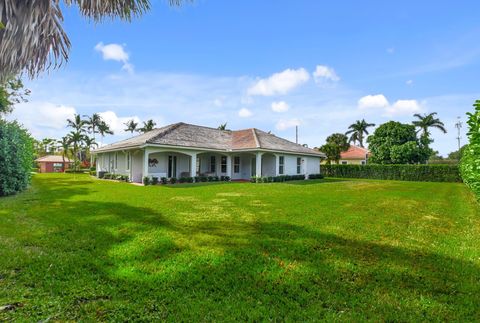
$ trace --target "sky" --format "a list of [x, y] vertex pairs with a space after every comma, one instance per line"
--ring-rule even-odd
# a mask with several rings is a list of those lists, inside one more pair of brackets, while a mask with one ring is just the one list
[[180, 7], [170, 7], [167, 1], [152, 1], [150, 11], [131, 22], [109, 19], [97, 24], [81, 16], [76, 6], [64, 7], [64, 27], [72, 43], [69, 61], [59, 69], [49, 71], [37, 79], [24, 81], [32, 92], [27, 103], [18, 104], [10, 118], [17, 119], [26, 126], [37, 139], [48, 137], [59, 138], [67, 133], [65, 120], [75, 113], [83, 115], [99, 112], [115, 131], [115, 135], [104, 138], [102, 143], [108, 143], [129, 137], [123, 123], [130, 119], [141, 120], [153, 119], [160, 126], [177, 122], [185, 122], [214, 127], [224, 123], [232, 130], [255, 127], [290, 140], [295, 140], [295, 126], [299, 126], [299, 142], [313, 147], [322, 145], [329, 134], [344, 131], [359, 118], [378, 125], [391, 120], [410, 123], [414, 114], [436, 112], [448, 130], [447, 135], [432, 129], [433, 148], [444, 155], [457, 149], [457, 116], [463, 121], [462, 144], [466, 143], [465, 113], [472, 110], [474, 99], [480, 99], [480, 21], [478, 17], [480, 1], [361, 1], [277, 0], [253, 1], [195, 0]]

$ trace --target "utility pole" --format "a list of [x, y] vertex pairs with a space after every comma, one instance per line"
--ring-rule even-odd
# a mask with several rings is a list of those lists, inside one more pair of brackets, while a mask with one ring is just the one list
[[298, 125], [296, 125], [295, 129], [296, 127], [296, 144], [298, 144]]
[[457, 127], [457, 132], [458, 134], [456, 140], [457, 138], [458, 144], [458, 148], [460, 151], [461, 145], [461, 134], [462, 122], [460, 121], [460, 117], [457, 117], [458, 121], [455, 125], [456, 129]]

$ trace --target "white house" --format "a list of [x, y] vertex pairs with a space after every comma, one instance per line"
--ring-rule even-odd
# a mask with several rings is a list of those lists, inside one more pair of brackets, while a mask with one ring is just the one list
[[96, 149], [93, 153], [97, 155], [96, 172], [104, 171], [121, 175], [128, 175], [132, 182], [142, 182], [143, 177], [177, 177], [192, 177], [200, 175], [211, 176], [228, 176], [233, 180], [247, 180], [254, 176], [270, 176], [303, 174], [307, 175], [320, 173], [320, 160], [326, 156], [320, 152], [289, 141], [276, 136], [254, 128], [235, 131], [218, 129], [183, 123], [176, 123], [121, 141]]

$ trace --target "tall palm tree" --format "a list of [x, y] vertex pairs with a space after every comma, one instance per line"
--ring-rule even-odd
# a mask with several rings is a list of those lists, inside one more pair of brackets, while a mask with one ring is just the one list
[[53, 152], [55, 147], [54, 148], [55, 141], [54, 139], [48, 138], [43, 138], [41, 142], [44, 152], [45, 156], [46, 155]]
[[85, 132], [85, 129], [86, 121], [82, 119], [80, 115], [78, 114], [74, 114], [74, 118], [72, 119], [67, 119], [67, 127], [73, 128], [76, 131], [81, 132]]
[[92, 135], [93, 137], [93, 141], [95, 141], [95, 134], [98, 133], [98, 129], [99, 125], [104, 121], [98, 113], [95, 113], [91, 115], [93, 116], [84, 115], [85, 119], [86, 117], [85, 123], [86, 124], [88, 133]]
[[132, 119], [123, 124], [127, 127], [127, 128], [123, 130], [127, 132], [129, 131], [133, 136], [133, 131], [134, 133], [137, 129], [138, 123], [133, 120], [135, 119]]
[[69, 144], [74, 160], [74, 167], [75, 171], [78, 170], [78, 154], [80, 149], [83, 145], [86, 137], [81, 131], [77, 130], [78, 131], [71, 131], [68, 135], [67, 133], [68, 143]]
[[113, 135], [114, 133], [110, 128], [110, 127], [106, 122], [102, 121], [98, 126], [98, 133], [101, 135], [102, 139], [102, 143], [105, 136], [105, 135], [110, 134], [108, 135]]
[[86, 149], [86, 152], [89, 156], [90, 154], [90, 167], [94, 166], [93, 165], [94, 159], [93, 161], [93, 156], [91, 153], [91, 148], [94, 146], [98, 147], [98, 145], [94, 138], [92, 137], [85, 136], [84, 141]]
[[362, 121], [358, 120], [353, 124], [352, 124], [347, 128], [350, 129], [345, 134], [347, 135], [352, 134], [351, 138], [350, 136], [350, 141], [358, 141], [360, 147], [364, 147], [363, 144], [364, 138], [364, 134], [367, 135], [369, 134], [368, 129], [369, 127], [373, 127], [376, 125], [372, 123], [367, 123], [364, 119], [360, 120]]
[[156, 123], [151, 119], [150, 119], [145, 122], [143, 122], [143, 127], [138, 129], [137, 131], [140, 132], [145, 133], [154, 129], [156, 125]]
[[220, 125], [217, 129], [220, 130], [226, 130], [227, 125], [226, 121], [225, 123]]
[[[0, 76], [1, 81], [12, 75], [16, 75], [25, 69], [31, 78], [50, 67], [56, 68], [67, 61], [71, 43], [62, 25], [63, 21], [62, 2], [68, 6], [77, 5], [82, 16], [99, 22], [107, 18], [118, 18], [129, 21], [134, 17], [140, 16], [150, 8], [150, 0], [44, 0], [40, 1], [36, 0], [1, 0], [0, 5], [0, 30]], [[179, 5], [186, 0], [169, 0], [170, 5]]]
[[59, 149], [60, 147], [62, 151], [63, 169], [64, 172], [65, 170], [65, 158], [68, 157], [68, 152], [70, 148], [70, 141], [68, 136], [65, 136], [61, 138], [63, 139], [57, 141]]
[[418, 120], [413, 121], [412, 124], [416, 127], [418, 128], [418, 132], [422, 131], [422, 136], [426, 137], [424, 138], [429, 138], [430, 134], [429, 132], [429, 128], [435, 128], [439, 130], [444, 133], [447, 133], [444, 123], [439, 120], [441, 119], [434, 117], [438, 114], [435, 112], [427, 114], [422, 115], [420, 114], [414, 114], [414, 115]]

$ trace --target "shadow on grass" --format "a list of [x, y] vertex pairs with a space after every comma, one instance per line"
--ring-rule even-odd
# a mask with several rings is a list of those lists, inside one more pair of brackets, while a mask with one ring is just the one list
[[[46, 236], [38, 238], [46, 252], [43, 257], [31, 258], [23, 281], [17, 277], [17, 284], [34, 284], [34, 293], [51, 296], [56, 290], [64, 302], [62, 310], [54, 319], [83, 319], [87, 317], [105, 320], [155, 320], [162, 319], [207, 320], [254, 320], [363, 319], [404, 321], [419, 320], [472, 320], [478, 317], [480, 268], [473, 263], [417, 249], [413, 250], [367, 241], [356, 240], [325, 233], [303, 226], [280, 222], [251, 222], [238, 217], [209, 220], [192, 208], [190, 220], [184, 222], [173, 216], [166, 216], [159, 210], [147, 206], [137, 207], [120, 202], [66, 201], [71, 195], [93, 194], [81, 187], [70, 190], [51, 187], [41, 182], [44, 194], [53, 194], [54, 199], [45, 203], [42, 218], [50, 227]], [[56, 309], [35, 310], [28, 304], [18, 312], [34, 311], [31, 318], [43, 318]], [[52, 208], [55, 202], [62, 202], [61, 212]], [[67, 180], [57, 185], [69, 185]]]

